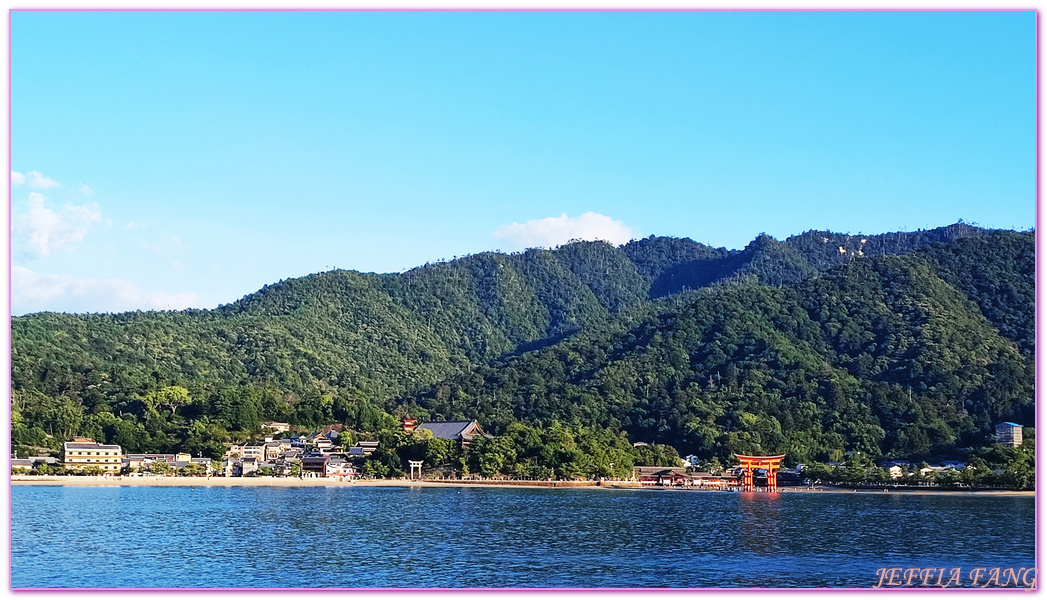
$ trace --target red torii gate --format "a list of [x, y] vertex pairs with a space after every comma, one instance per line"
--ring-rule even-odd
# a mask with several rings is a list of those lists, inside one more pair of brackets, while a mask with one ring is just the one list
[[767, 486], [769, 492], [775, 492], [777, 487], [776, 469], [780, 468], [782, 461], [786, 455], [766, 456], [755, 456], [739, 455], [735, 454], [736, 459], [739, 461], [739, 466], [743, 469], [742, 480], [742, 487], [743, 491], [754, 491], [754, 469], [765, 469], [767, 473]]

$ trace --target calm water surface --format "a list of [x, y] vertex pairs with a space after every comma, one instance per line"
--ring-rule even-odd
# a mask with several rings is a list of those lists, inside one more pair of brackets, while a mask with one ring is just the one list
[[876, 570], [887, 567], [995, 567], [1034, 567], [1034, 499], [1030, 497], [808, 493], [754, 494], [649, 491], [417, 488], [189, 488], [12, 486], [11, 491], [12, 588], [155, 588], [591, 587], [870, 587], [877, 582]]

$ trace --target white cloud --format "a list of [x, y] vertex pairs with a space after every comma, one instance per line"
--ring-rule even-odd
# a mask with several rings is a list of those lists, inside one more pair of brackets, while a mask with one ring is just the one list
[[61, 246], [71, 243], [82, 241], [90, 225], [101, 220], [101, 212], [97, 203], [83, 206], [66, 205], [57, 212], [46, 206], [47, 198], [41, 194], [34, 192], [29, 194], [27, 210], [12, 216], [12, 245], [16, 250], [35, 256], [48, 256]]
[[197, 302], [196, 293], [170, 293], [162, 291], [151, 292], [142, 290], [132, 282], [115, 279], [94, 279], [80, 278], [69, 275], [40, 274], [15, 264], [11, 271], [12, 314], [17, 315], [46, 310], [60, 312], [119, 312], [137, 310], [177, 310], [191, 307]]
[[620, 221], [616, 221], [607, 216], [592, 212], [587, 212], [576, 218], [568, 217], [566, 212], [559, 217], [532, 220], [523, 224], [515, 223], [500, 228], [492, 234], [494, 238], [507, 242], [516, 250], [530, 247], [544, 247], [551, 248], [565, 243], [571, 240], [603, 240], [619, 245], [629, 242], [634, 236], [634, 232]]
[[25, 183], [25, 175], [19, 172], [11, 171], [11, 185], [21, 185]]
[[94, 193], [94, 189], [87, 185], [83, 183], [79, 183], [77, 190], [81, 193], [85, 195], [90, 195]]
[[39, 189], [47, 189], [60, 187], [60, 183], [50, 178], [43, 175], [40, 172], [34, 171], [27, 172], [29, 186], [31, 187]]

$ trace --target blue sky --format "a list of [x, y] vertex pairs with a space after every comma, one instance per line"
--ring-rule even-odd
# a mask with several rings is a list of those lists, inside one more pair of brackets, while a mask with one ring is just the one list
[[618, 243], [653, 234], [686, 237], [711, 245], [741, 248], [762, 231], [781, 239], [811, 229], [872, 233], [935, 227], [963, 220], [993, 227], [1027, 229], [1035, 224], [1035, 16], [1030, 12], [11, 12], [11, 18], [12, 311], [112, 312], [137, 309], [214, 308], [278, 280], [335, 268], [390, 272], [490, 249], [509, 251], [596, 236]]

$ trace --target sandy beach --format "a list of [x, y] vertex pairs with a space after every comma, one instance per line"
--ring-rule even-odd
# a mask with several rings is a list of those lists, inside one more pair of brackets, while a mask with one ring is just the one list
[[[12, 475], [10, 485], [92, 487], [353, 487], [475, 487], [553, 489], [581, 488], [600, 490], [631, 490], [723, 493], [738, 493], [734, 491], [696, 488], [630, 487], [616, 486], [612, 483], [599, 484], [587, 481], [546, 481], [540, 482], [481, 480], [436, 481], [399, 479], [377, 480], [370, 479], [344, 480], [333, 478], [249, 477], [178, 477], [174, 476], [154, 477], [104, 476], [40, 476]], [[818, 486], [814, 487], [780, 487], [778, 493], [921, 494], [936, 494], [986, 496], [1035, 496], [1035, 491], [999, 490], [977, 490], [867, 488], [863, 489]]]

